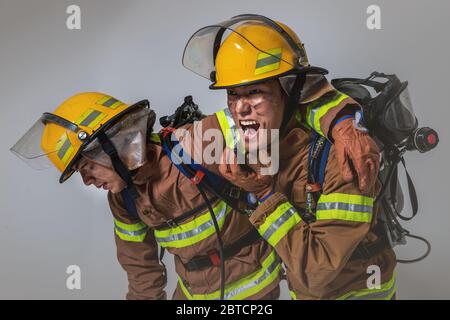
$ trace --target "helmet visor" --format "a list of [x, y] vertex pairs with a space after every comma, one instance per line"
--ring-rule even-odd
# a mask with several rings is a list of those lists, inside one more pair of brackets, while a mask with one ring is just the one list
[[42, 116], [10, 149], [14, 154], [31, 167], [36, 170], [42, 170], [53, 166], [52, 162], [49, 160], [48, 155], [64, 151], [66, 147], [64, 143], [58, 143], [54, 148], [54, 150], [48, 150], [44, 151], [41, 144], [43, 139], [45, 124]]
[[[106, 130], [105, 133], [114, 145], [120, 158], [129, 170], [133, 170], [143, 165], [147, 161], [146, 150], [147, 137], [150, 132], [155, 120], [155, 115], [154, 111], [147, 108], [139, 108], [134, 111], [125, 115], [113, 125]], [[110, 157], [104, 152], [97, 138], [96, 138], [84, 148], [82, 155], [95, 162], [107, 167], [113, 168]]]
[[[244, 23], [255, 22], [265, 23], [284, 32], [284, 31], [268, 18], [256, 15], [241, 15], [217, 24], [204, 27], [195, 32], [188, 41], [184, 50], [182, 60], [183, 66], [195, 73], [209, 80], [214, 80], [213, 72], [215, 72], [215, 57], [222, 43], [230, 33], [234, 33], [240, 37], [261, 52], [292, 65], [290, 62], [284, 60], [279, 56], [273, 53], [268, 52], [256, 46], [253, 40], [244, 36], [237, 31], [238, 27]], [[287, 44], [292, 47], [297, 45]], [[297, 51], [295, 47], [292, 50]]]

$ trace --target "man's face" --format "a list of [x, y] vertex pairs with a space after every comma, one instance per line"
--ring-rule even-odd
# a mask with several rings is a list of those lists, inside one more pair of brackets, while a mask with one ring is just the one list
[[80, 161], [74, 166], [74, 169], [79, 172], [83, 180], [84, 184], [88, 186], [92, 184], [98, 188], [102, 188], [106, 190], [109, 190], [113, 193], [117, 193], [123, 190], [126, 186], [125, 182], [121, 179], [119, 175], [112, 169], [101, 165], [85, 157], [81, 157]]
[[[228, 107], [238, 128], [241, 130], [241, 134], [245, 141], [246, 151], [251, 150], [255, 147], [260, 148], [268, 142], [266, 141], [271, 141], [271, 129], [280, 129], [283, 117], [285, 105], [285, 95], [280, 85], [278, 80], [271, 80], [266, 82], [227, 90], [228, 102]], [[267, 130], [267, 139], [257, 139], [261, 129]], [[256, 146], [250, 141], [257, 142]]]

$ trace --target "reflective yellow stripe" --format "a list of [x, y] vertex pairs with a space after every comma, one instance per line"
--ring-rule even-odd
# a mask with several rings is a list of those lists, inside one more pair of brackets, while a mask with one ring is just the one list
[[359, 222], [365, 222], [369, 223], [372, 219], [372, 215], [374, 199], [370, 197], [359, 195], [355, 195], [339, 193], [331, 193], [333, 194], [321, 195], [317, 204], [316, 220], [332, 219]]
[[[226, 286], [224, 292], [224, 300], [242, 300], [258, 293], [278, 279], [279, 279], [281, 270], [281, 265], [275, 252], [273, 250], [268, 257], [261, 263], [261, 268], [249, 275], [231, 284]], [[220, 290], [207, 294], [191, 294], [190, 289], [179, 276], [179, 284], [186, 297], [190, 300], [213, 300], [220, 299]]]
[[297, 300], [297, 296], [294, 291], [290, 290], [289, 289], [289, 293], [291, 297], [293, 300]]
[[110, 96], [104, 96], [103, 98], [96, 102], [98, 104], [111, 109], [118, 109], [116, 108], [123, 104], [122, 102]]
[[222, 131], [222, 133], [225, 138], [226, 146], [232, 150], [237, 146], [241, 151], [242, 146], [239, 132], [235, 124], [229, 109], [223, 109], [215, 113]]
[[349, 292], [344, 295], [336, 299], [339, 300], [390, 300], [396, 292], [396, 271], [394, 271], [392, 278], [387, 282], [381, 285], [379, 289], [367, 289], [369, 288]]
[[295, 117], [298, 125], [303, 124], [302, 121], [302, 116], [300, 111], [298, 110], [297, 109], [295, 113]]
[[119, 238], [126, 241], [137, 242], [143, 242], [148, 231], [148, 227], [145, 223], [140, 222], [133, 224], [126, 224], [114, 218], [115, 232]]
[[77, 119], [75, 123], [81, 126], [83, 126], [88, 127], [92, 129], [97, 127], [100, 122], [108, 115], [106, 114], [101, 112], [93, 109], [88, 109]]
[[345, 99], [350, 97], [346, 95], [338, 92], [333, 97], [329, 98], [326, 97], [320, 98], [307, 106], [307, 115], [306, 119], [308, 125], [312, 128], [318, 133], [323, 136], [325, 136], [321, 129], [320, 120], [329, 110], [339, 105]]
[[74, 149], [66, 133], [64, 133], [57, 142], [56, 147], [58, 158], [62, 161], [65, 166], [71, 157], [74, 151]]
[[[162, 247], [167, 247], [180, 248], [190, 246], [195, 244], [214, 234], [215, 232], [214, 224], [211, 218], [209, 210], [206, 210], [203, 214], [197, 217], [193, 220], [166, 230], [155, 230], [155, 238]], [[219, 201], [217, 205], [213, 209], [220, 229], [223, 225], [226, 217], [231, 211], [231, 208], [223, 201]]]
[[275, 49], [267, 50], [267, 54], [262, 52], [258, 54], [254, 73], [255, 75], [259, 75], [268, 72], [279, 69], [282, 55], [282, 48], [273, 48]]
[[293, 228], [302, 220], [299, 215], [293, 206], [288, 202], [284, 202], [276, 208], [274, 212], [267, 216], [263, 224], [258, 227], [258, 231], [265, 240], [272, 246], [276, 246], [281, 239]]
[[[381, 285], [379, 289], [367, 289], [369, 288], [364, 289], [351, 291], [335, 299], [338, 300], [389, 300], [393, 297], [396, 292], [396, 271], [394, 271], [392, 278], [387, 282]], [[297, 300], [297, 296], [294, 291], [289, 290], [292, 299]]]
[[150, 141], [155, 142], [153, 143], [161, 144], [161, 139], [159, 135], [160, 134], [154, 133], [153, 132], [150, 136]]

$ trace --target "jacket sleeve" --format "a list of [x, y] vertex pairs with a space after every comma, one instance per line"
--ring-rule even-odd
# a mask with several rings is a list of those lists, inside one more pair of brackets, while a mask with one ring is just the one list
[[303, 124], [309, 127], [321, 135], [327, 138], [331, 138], [331, 131], [335, 122], [341, 117], [347, 114], [354, 114], [355, 110], [360, 110], [360, 105], [353, 99], [347, 95], [335, 90], [333, 90], [325, 94], [321, 97], [307, 104], [300, 104], [300, 112], [297, 116], [297, 119]]
[[309, 224], [304, 222], [295, 208], [282, 193], [276, 193], [260, 204], [250, 218], [252, 223], [267, 242], [274, 247], [280, 257], [290, 272], [305, 288], [318, 289], [330, 283], [340, 272], [358, 245], [365, 237], [369, 230], [372, 219], [373, 203], [373, 195], [367, 196], [360, 194], [356, 185], [352, 183], [345, 183], [336, 175], [340, 175], [337, 169], [333, 178], [327, 173], [325, 181], [334, 181], [327, 186], [317, 203], [316, 220]]
[[126, 298], [131, 300], [152, 299], [166, 299], [166, 292], [164, 291], [167, 281], [165, 267], [159, 263], [158, 246], [152, 230], [146, 225], [139, 220], [133, 220], [128, 214], [124, 206], [120, 196], [109, 193], [108, 198], [111, 210], [113, 214], [115, 239], [117, 250], [117, 258], [122, 267], [127, 273], [129, 286]]

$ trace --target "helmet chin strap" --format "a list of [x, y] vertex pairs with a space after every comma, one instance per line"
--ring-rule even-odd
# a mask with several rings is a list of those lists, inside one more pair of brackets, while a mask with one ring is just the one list
[[[121, 178], [128, 186], [122, 191], [122, 195], [126, 192], [131, 199], [132, 203], [128, 205], [134, 207], [128, 210], [130, 214], [138, 218], [136, 209], [135, 205], [135, 201], [138, 197], [137, 191], [133, 183], [130, 171], [128, 169], [122, 161], [118, 155], [117, 150], [112, 142], [106, 134], [103, 131], [98, 134], [98, 138], [100, 143], [103, 150], [111, 159], [112, 164], [114, 169]], [[125, 198], [124, 200], [125, 204], [127, 202]]]
[[283, 137], [287, 134], [288, 124], [295, 112], [296, 108], [298, 108], [299, 101], [306, 79], [306, 74], [297, 74], [294, 83], [290, 92], [288, 102], [286, 103], [282, 122], [280, 128], [280, 136]]

